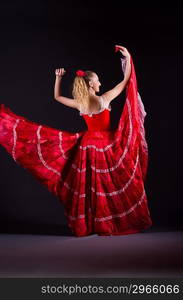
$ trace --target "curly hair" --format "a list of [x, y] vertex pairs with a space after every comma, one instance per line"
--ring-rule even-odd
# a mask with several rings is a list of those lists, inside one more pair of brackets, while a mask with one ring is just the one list
[[80, 77], [82, 76], [76, 76], [74, 79], [73, 83], [72, 94], [75, 100], [79, 103], [80, 107], [82, 107], [84, 111], [88, 111], [89, 109], [90, 100], [89, 91], [89, 82], [92, 78], [95, 73], [96, 72], [90, 71], [85, 71], [85, 74], [87, 75]]

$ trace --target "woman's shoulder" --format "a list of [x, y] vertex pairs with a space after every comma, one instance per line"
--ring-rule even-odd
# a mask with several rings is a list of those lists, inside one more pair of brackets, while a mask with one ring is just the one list
[[106, 99], [102, 97], [104, 96], [100, 96], [96, 95], [95, 99], [96, 99], [99, 105], [96, 106], [98, 107], [93, 108], [95, 109], [89, 112], [84, 111], [80, 105], [79, 109], [80, 115], [88, 115], [90, 116], [101, 113], [102, 112], [106, 109], [110, 111], [111, 111], [111, 105], [106, 101], [104, 100]]
[[[101, 100], [101, 96], [95, 95], [96, 96], [92, 96], [92, 101], [94, 104], [92, 108], [94, 108], [94, 110], [98, 110], [101, 106], [103, 103], [102, 98]], [[76, 107], [80, 112], [84, 110], [83, 109], [82, 104], [76, 101], [77, 105], [76, 103]]]

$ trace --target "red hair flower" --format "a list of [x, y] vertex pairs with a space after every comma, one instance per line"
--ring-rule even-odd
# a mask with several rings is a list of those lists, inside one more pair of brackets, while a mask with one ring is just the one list
[[76, 75], [80, 77], [83, 77], [87, 74], [83, 71], [81, 70], [77, 70], [79, 71], [76, 71]]
[[115, 46], [115, 52], [118, 52], [120, 49], [118, 46]]

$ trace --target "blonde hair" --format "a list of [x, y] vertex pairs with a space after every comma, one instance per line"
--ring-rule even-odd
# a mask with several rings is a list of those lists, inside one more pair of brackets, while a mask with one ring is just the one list
[[96, 72], [90, 71], [85, 71], [85, 75], [83, 76], [76, 76], [74, 79], [73, 83], [72, 94], [75, 100], [77, 101], [84, 111], [88, 111], [89, 109], [90, 102], [89, 87], [89, 82], [92, 78], [95, 73]]

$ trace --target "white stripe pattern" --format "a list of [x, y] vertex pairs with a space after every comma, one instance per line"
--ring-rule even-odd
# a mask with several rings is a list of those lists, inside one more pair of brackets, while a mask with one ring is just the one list
[[39, 125], [38, 129], [37, 130], [37, 139], [38, 137], [37, 149], [39, 158], [42, 163], [46, 168], [55, 173], [59, 176], [61, 175], [57, 170], [48, 165], [44, 159], [43, 158], [41, 150], [40, 137], [41, 139], [40, 133], [42, 126], [43, 125]]
[[146, 155], [148, 155], [148, 147], [145, 137], [144, 121], [145, 115], [146, 117], [146, 112], [144, 108], [144, 106], [139, 93], [138, 94], [138, 101], [139, 111], [140, 127], [140, 131], [142, 139], [141, 138], [141, 143], [143, 147], [144, 152], [145, 150]]
[[60, 131], [59, 134], [59, 147], [61, 152], [64, 159], [67, 160], [68, 158], [65, 154], [65, 153], [62, 146], [62, 131]]
[[92, 192], [94, 192], [97, 194], [95, 195], [102, 196], [111, 196], [119, 194], [125, 191], [133, 179], [135, 174], [135, 170], [136, 171], [139, 159], [139, 155], [137, 153], [137, 156], [133, 172], [130, 178], [123, 188], [119, 190], [108, 193], [96, 192], [94, 188], [92, 186], [91, 188]]
[[21, 119], [17, 119], [13, 127], [13, 141], [12, 156], [13, 158], [16, 162], [15, 152], [16, 148], [17, 136], [16, 128], [20, 120]]
[[[142, 203], [144, 200], [145, 195], [145, 191], [143, 188], [143, 192], [141, 197], [139, 201], [130, 208], [124, 212], [119, 214], [107, 216], [108, 217], [95, 218], [94, 220], [97, 222], [101, 222], [110, 220], [114, 218], [121, 218], [127, 215], [133, 211], [134, 211], [137, 206], [142, 204]], [[77, 217], [76, 217], [69, 215], [66, 214], [69, 219], [75, 221], [73, 220], [82, 219], [86, 217], [86, 215], [84, 214], [80, 215]], [[87, 211], [90, 213], [91, 213], [91, 208]]]
[[119, 166], [122, 162], [124, 159], [129, 148], [130, 143], [132, 135], [132, 126], [131, 109], [130, 104], [127, 98], [127, 103], [129, 115], [129, 133], [127, 143], [124, 150], [122, 155], [119, 160], [117, 164], [112, 167], [105, 169], [98, 169], [94, 166], [91, 165], [91, 169], [97, 172], [98, 173], [105, 173], [114, 171], [115, 169], [119, 167]]
[[[79, 193], [79, 192], [72, 188], [70, 186], [67, 182], [63, 181], [62, 177], [61, 179], [61, 174], [55, 169], [48, 165], [44, 159], [43, 158], [41, 150], [40, 138], [41, 138], [40, 132], [42, 127], [42, 125], [39, 125], [38, 129], [37, 130], [37, 136], [38, 140], [37, 147], [38, 155], [40, 160], [44, 166], [44, 167], [58, 175], [60, 177], [60, 181], [62, 181], [65, 187], [70, 190], [74, 192], [74, 194], [78, 195]], [[82, 194], [78, 196], [81, 198], [87, 196], [84, 194]]]
[[102, 152], [106, 151], [114, 145], [119, 139], [117, 138], [114, 142], [110, 144], [103, 148], [98, 148], [94, 145], [89, 145], [82, 147], [84, 146], [79, 146], [80, 149], [84, 151], [85, 150], [89, 148], [93, 148], [97, 151]]
[[[74, 192], [74, 194], [79, 195], [79, 198], [85, 198], [86, 196], [86, 194], [79, 194], [79, 192], [72, 188], [68, 183], [63, 181], [61, 177], [61, 174], [55, 169], [48, 165], [45, 161], [42, 156], [41, 150], [40, 139], [40, 131], [42, 126], [40, 125], [38, 128], [37, 132], [38, 140], [37, 149], [38, 147], [38, 154], [41, 161], [44, 166], [51, 171], [52, 171], [57, 174], [60, 178], [60, 180], [64, 182], [64, 186]], [[91, 169], [95, 170], [95, 171], [100, 173], [105, 172], [105, 173], [108, 172], [115, 170], [117, 168], [124, 158], [127, 152], [130, 142], [132, 134], [132, 126], [131, 113], [131, 109], [130, 104], [128, 99], [127, 98], [127, 103], [129, 115], [129, 120], [130, 128], [127, 143], [124, 150], [123, 154], [116, 165], [111, 168], [107, 169], [97, 169], [93, 166], [91, 166]], [[113, 195], [121, 193], [124, 188], [127, 189], [124, 187], [123, 189], [109, 193], [103, 193], [97, 192], [97, 195], [103, 196], [104, 195], [112, 196]], [[85, 172], [86, 170], [86, 168], [82, 169], [77, 168], [76, 164], [72, 164], [72, 167], [78, 169], [75, 169], [79, 172]], [[128, 183], [126, 185], [126, 188], [130, 183], [133, 178], [131, 178]], [[92, 192], [95, 192], [95, 190], [92, 186], [91, 188]], [[133, 177], [134, 175], [131, 176]]]
[[[81, 219], [85, 218], [85, 214], [80, 215], [77, 217], [76, 217], [69, 215], [65, 212], [65, 214], [68, 218], [69, 217], [70, 220], [75, 221], [73, 220]], [[88, 213], [91, 213], [91, 208], [89, 208], [88, 211]]]
[[[38, 140], [37, 147], [38, 155], [40, 160], [45, 167], [46, 168], [51, 171], [58, 175], [60, 177], [60, 181], [62, 181], [65, 187], [70, 190], [76, 195], [77, 195], [80, 193], [73, 188], [66, 182], [61, 178], [61, 173], [60, 173], [55, 169], [48, 165], [44, 159], [43, 158], [41, 150], [40, 138], [41, 138], [40, 132], [42, 127], [42, 125], [39, 125], [38, 129], [37, 130], [37, 136]], [[86, 194], [80, 194], [79, 197], [80, 198], [86, 197]]]
[[[101, 196], [111, 196], [119, 194], [125, 191], [133, 179], [135, 174], [135, 170], [136, 171], [139, 159], [139, 152], [137, 155], [135, 164], [132, 175], [131, 176], [127, 183], [126, 183], [122, 189], [108, 193], [96, 192], [96, 190], [92, 187], [91, 186], [91, 191], [94, 193], [96, 193], [96, 195]], [[86, 194], [81, 194], [80, 193], [79, 198], [85, 198], [86, 196]]]
[[[109, 168], [105, 169], [97, 169], [95, 166], [91, 165], [91, 169], [96, 172], [99, 173], [106, 173], [114, 171], [115, 169], [119, 167], [119, 166], [122, 162], [125, 157], [128, 150], [132, 135], [132, 119], [131, 108], [129, 100], [127, 98], [127, 104], [129, 115], [129, 133], [127, 143], [124, 150], [122, 155], [119, 160], [117, 164]], [[88, 147], [97, 149], [98, 151], [100, 151], [102, 152], [107, 150], [116, 143], [118, 139], [116, 141], [109, 145], [108, 145], [104, 148], [98, 148], [98, 149], [96, 147], [95, 145], [88, 145], [84, 147], [80, 146], [80, 149], [84, 150]], [[81, 173], [86, 171], [86, 168], [81, 169], [77, 167], [77, 165], [76, 164], [72, 164], [72, 166], [77, 172]]]
[[96, 223], [97, 222], [101, 222], [111, 220], [111, 219], [120, 217], [121, 218], [132, 212], [137, 206], [142, 204], [144, 196], [145, 196], [145, 190], [143, 190], [143, 193], [139, 201], [135, 204], [129, 209], [122, 213], [114, 215], [112, 215], [105, 217], [99, 218], [95, 218]]

